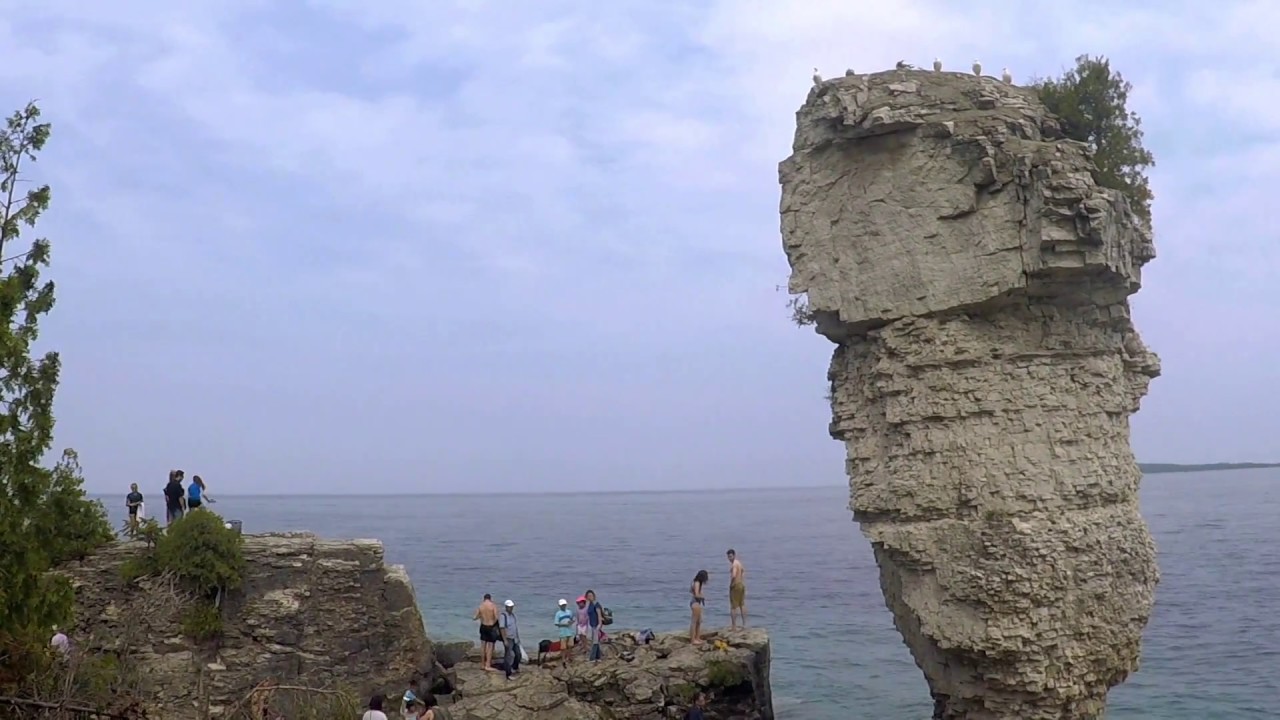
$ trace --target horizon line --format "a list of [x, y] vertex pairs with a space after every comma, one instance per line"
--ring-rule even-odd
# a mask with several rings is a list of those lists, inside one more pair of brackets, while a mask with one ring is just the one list
[[[488, 492], [421, 491], [407, 492], [323, 492], [319, 493], [297, 492], [253, 493], [217, 493], [214, 497], [315, 497], [319, 498], [336, 497], [476, 497], [511, 496], [580, 495], [670, 494], [690, 494], [743, 491], [785, 491], [845, 488], [845, 484], [825, 484], [819, 485], [785, 486], [730, 486], [697, 488], [589, 490], [496, 491]], [[117, 491], [107, 493], [86, 491], [87, 495], [117, 495]]]

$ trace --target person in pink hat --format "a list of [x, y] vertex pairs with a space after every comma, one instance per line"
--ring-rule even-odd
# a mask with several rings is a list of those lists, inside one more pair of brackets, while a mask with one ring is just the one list
[[575, 613], [577, 638], [576, 645], [584, 648], [589, 647], [588, 643], [591, 627], [590, 629], [589, 615], [587, 607], [587, 598], [584, 596], [579, 596], [576, 601], [576, 609]]

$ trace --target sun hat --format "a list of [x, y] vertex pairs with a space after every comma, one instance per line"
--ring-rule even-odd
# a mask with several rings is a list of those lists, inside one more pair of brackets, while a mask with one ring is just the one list
[[514, 607], [515, 603], [510, 599], [509, 599], [505, 601], [504, 605], [507, 607]]
[[563, 606], [567, 605], [568, 604], [567, 600], [562, 598], [558, 601], [558, 605]]
[[583, 603], [587, 602], [587, 598], [584, 596], [579, 596], [576, 601], [576, 602]]

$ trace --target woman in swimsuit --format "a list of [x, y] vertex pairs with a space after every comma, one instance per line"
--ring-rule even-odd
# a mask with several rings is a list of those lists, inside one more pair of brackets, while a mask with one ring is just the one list
[[695, 645], [699, 645], [703, 642], [700, 637], [703, 611], [705, 604], [703, 589], [709, 577], [707, 570], [700, 570], [695, 576], [690, 587], [691, 598], [690, 603], [691, 613], [690, 642]]

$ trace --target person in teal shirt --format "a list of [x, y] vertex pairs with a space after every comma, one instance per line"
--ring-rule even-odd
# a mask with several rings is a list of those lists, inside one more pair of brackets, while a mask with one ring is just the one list
[[560, 656], [563, 666], [567, 667], [576, 632], [575, 625], [575, 613], [569, 610], [567, 600], [562, 598], [558, 604], [558, 610], [553, 618], [558, 631], [560, 647]]

